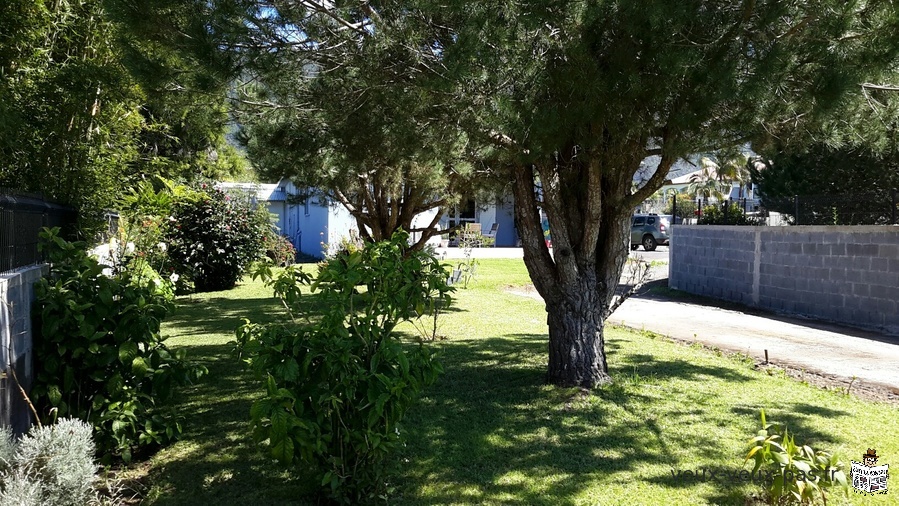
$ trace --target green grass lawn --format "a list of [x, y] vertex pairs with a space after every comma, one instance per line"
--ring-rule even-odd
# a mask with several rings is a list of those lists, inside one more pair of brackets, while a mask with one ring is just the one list
[[[393, 504], [740, 504], [760, 487], [672, 479], [672, 470], [740, 469], [746, 442], [758, 428], [761, 407], [772, 421], [786, 422], [799, 442], [840, 453], [845, 459], [858, 459], [867, 448], [876, 448], [882, 463], [899, 463], [899, 407], [862, 401], [754, 370], [748, 361], [627, 329], [606, 329], [607, 349], [615, 383], [589, 394], [542, 385], [546, 356], [546, 320], [542, 302], [509, 293], [504, 289], [529, 283], [521, 260], [483, 260], [474, 284], [458, 292], [455, 310], [446, 315], [438, 332], [447, 338], [434, 344], [442, 350], [445, 373], [410, 412], [403, 425], [406, 445], [392, 463]], [[179, 504], [254, 505], [303, 504], [312, 486], [301, 473], [283, 471], [260, 452], [249, 435], [249, 407], [262, 387], [231, 353], [233, 331], [245, 316], [255, 321], [277, 318], [282, 312], [262, 284], [248, 282], [234, 290], [183, 298], [178, 313], [163, 326], [171, 346], [187, 348], [191, 356], [209, 368], [209, 375], [182, 395], [185, 433], [181, 441], [159, 452], [146, 464], [149, 482], [146, 504]], [[889, 496], [849, 496], [851, 504], [889, 504], [899, 496], [899, 482], [894, 478]]]

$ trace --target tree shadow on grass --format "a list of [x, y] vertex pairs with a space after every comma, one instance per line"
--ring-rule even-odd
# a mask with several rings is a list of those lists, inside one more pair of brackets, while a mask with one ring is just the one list
[[[762, 404], [750, 406], [744, 405], [732, 406], [729, 410], [732, 419], [755, 420], [754, 424], [745, 432], [745, 444], [737, 455], [723, 455], [718, 459], [707, 459], [714, 464], [704, 467], [705, 473], [698, 475], [704, 469], [688, 468], [679, 468], [674, 471], [678, 474], [664, 473], [648, 478], [647, 481], [673, 488], [693, 487], [704, 482], [714, 484], [714, 491], [703, 493], [704, 498], [703, 503], [714, 504], [743, 504], [748, 496], [763, 497], [766, 484], [764, 477], [751, 475], [752, 463], [746, 463], [745, 456], [749, 449], [749, 441], [761, 427], [760, 412]], [[816, 428], [811, 417], [821, 417], [832, 418], [851, 415], [845, 411], [810, 405], [802, 402], [779, 404], [775, 409], [766, 409], [767, 421], [786, 425], [798, 444], [809, 444], [817, 449], [828, 449], [843, 439], [830, 432]], [[680, 471], [691, 471], [696, 474], [680, 474]], [[709, 473], [714, 470], [718, 474], [714, 476]], [[743, 475], [738, 474], [745, 470]]]
[[[284, 310], [274, 298], [244, 298], [209, 297], [179, 300], [178, 312], [163, 324], [166, 336], [182, 338], [177, 347], [188, 351], [188, 358], [207, 367], [209, 374], [179, 393], [174, 406], [180, 416], [184, 433], [180, 442], [162, 452], [154, 458], [150, 479], [154, 488], [146, 503], [172, 505], [216, 504], [220, 506], [252, 504], [279, 505], [308, 504], [300, 498], [309, 497], [314, 490], [308, 477], [293, 471], [289, 472], [274, 462], [252, 440], [249, 411], [252, 403], [264, 390], [262, 383], [236, 355], [232, 343], [222, 343], [222, 336], [231, 336], [246, 316], [255, 322], [273, 321], [284, 317]], [[205, 344], [182, 339], [194, 335], [223, 344]], [[309, 304], [317, 304], [313, 297], [309, 297]]]
[[660, 360], [650, 355], [637, 354], [625, 356], [620, 363], [610, 366], [613, 372], [633, 373], [640, 376], [663, 380], [673, 378], [692, 380], [706, 378], [715, 378], [737, 382], [751, 381], [753, 378], [746, 374], [741, 373], [730, 368], [704, 365], [696, 365], [681, 359], [669, 360]]
[[[670, 447], [695, 447], [695, 452], [712, 458], [720, 453], [715, 441], [663, 429], [654, 409], [655, 399], [630, 386], [627, 379], [616, 378], [616, 383], [590, 393], [544, 386], [545, 364], [533, 361], [546, 353], [546, 337], [541, 335], [511, 335], [499, 338], [460, 341], [446, 345], [444, 353], [445, 374], [406, 419], [406, 456], [410, 463], [399, 468], [400, 483], [417, 483], [418, 489], [404, 488], [398, 502], [441, 504], [450, 502], [520, 504], [572, 504], [585, 489], [603, 485], [618, 486], [622, 477], [632, 477], [646, 464], [677, 464]], [[636, 370], [636, 375], [664, 380], [673, 377], [701, 382], [711, 377], [733, 382], [754, 381], [751, 377], [726, 368], [695, 365], [682, 360], [656, 360], [648, 355], [639, 355], [613, 367], [613, 376]], [[666, 425], [682, 417], [684, 424], [693, 423], [694, 409], [666, 411]]]
[[263, 385], [234, 355], [230, 345], [191, 346], [192, 356], [199, 357], [210, 373], [199, 382], [186, 389], [179, 397], [180, 402], [176, 407], [182, 418], [183, 433], [182, 441], [160, 455], [151, 480], [158, 488], [149, 504], [183, 505], [208, 504], [230, 505], [247, 504], [300, 504], [296, 498], [308, 496], [313, 490], [303, 476], [288, 472], [268, 458], [264, 448], [259, 448], [252, 440], [249, 414], [252, 403], [263, 392]]
[[166, 320], [166, 325], [169, 329], [168, 335], [172, 337], [196, 334], [232, 334], [242, 322], [243, 318], [247, 318], [255, 322], [269, 322], [284, 318], [284, 309], [275, 298], [230, 299], [219, 297], [205, 299], [180, 300], [175, 313]]
[[[814, 428], [810, 423], [813, 417], [819, 418], [823, 417], [833, 420], [843, 416], [851, 416], [848, 412], [799, 402], [781, 404], [774, 408], [765, 408], [767, 422], [779, 424], [787, 429], [797, 444], [811, 446], [816, 449], [826, 449], [842, 442], [844, 438], [831, 432]], [[761, 429], [760, 411], [765, 407], [760, 404], [756, 406], [736, 406], [731, 410], [737, 415], [750, 417], [756, 421], [756, 430]]]
[[[275, 297], [241, 298], [221, 292], [179, 298], [177, 312], [164, 323], [164, 332], [177, 348], [186, 349], [190, 360], [207, 367], [209, 373], [195, 384], [181, 390], [174, 407], [182, 417], [184, 432], [181, 442], [165, 450], [154, 459], [151, 481], [155, 487], [146, 504], [175, 505], [215, 504], [219, 506], [255, 504], [261, 505], [314, 504], [317, 488], [309, 473], [295, 468], [285, 469], [268, 457], [267, 448], [255, 444], [252, 438], [249, 413], [253, 401], [262, 396], [264, 385], [235, 354], [232, 337], [245, 318], [255, 323], [286, 321], [285, 309]], [[329, 305], [320, 294], [307, 294], [300, 299], [302, 310], [311, 314], [322, 313]]]
[[[745, 453], [739, 458], [723, 458], [721, 464], [709, 466], [706, 471], [715, 470], [717, 474], [713, 476], [707, 473], [700, 476], [701, 469], [679, 469], [675, 471], [694, 471], [694, 475], [668, 473], [649, 478], [649, 482], [674, 488], [694, 486], [705, 481], [715, 483], [715, 492], [705, 495], [704, 503], [713, 504], [742, 504], [749, 494], [757, 498], [764, 496], [768, 478], [762, 475], [752, 475], [752, 462], [746, 462], [745, 455], [749, 450], [749, 440], [756, 435], [756, 431], [762, 428], [760, 416], [761, 405], [755, 406], [734, 406], [730, 411], [739, 417], [756, 419], [755, 426], [745, 434]], [[844, 439], [832, 433], [815, 428], [811, 422], [812, 417], [824, 417], [832, 419], [844, 416], [852, 416], [848, 412], [797, 402], [778, 405], [776, 409], [766, 409], [767, 423], [776, 422], [786, 427], [799, 445], [809, 445], [816, 449], [828, 449], [840, 443]], [[762, 473], [771, 469], [763, 468]], [[736, 474], [746, 470], [743, 475]]]

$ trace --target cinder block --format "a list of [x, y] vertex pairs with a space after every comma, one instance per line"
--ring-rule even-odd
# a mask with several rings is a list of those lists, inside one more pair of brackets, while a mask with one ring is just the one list
[[847, 270], [844, 268], [833, 268], [829, 270], [829, 280], [836, 282], [843, 282], [847, 281]]
[[899, 272], [899, 258], [890, 258], [889, 260], [889, 264], [888, 271], [891, 272], [895, 273]]
[[879, 249], [877, 244], [863, 244], [853, 243], [846, 245], [847, 249], [847, 255], [854, 256], [878, 256]]
[[847, 254], [846, 249], [846, 245], [841, 243], [835, 244], [828, 244], [827, 247], [830, 255], [835, 256], [844, 256]]
[[892, 300], [884, 299], [873, 299], [871, 304], [874, 309], [879, 313], [896, 314], [897, 306], [896, 301]]
[[879, 259], [899, 259], [899, 244], [880, 244], [878, 252]]
[[859, 297], [867, 297], [871, 295], [870, 285], [863, 283], [851, 283], [851, 290], [853, 295], [856, 296], [856, 300], [860, 300]]
[[845, 234], [838, 232], [832, 231], [834, 232], [824, 232], [823, 235], [822, 242], [826, 244], [834, 245], [842, 243], [845, 236]]

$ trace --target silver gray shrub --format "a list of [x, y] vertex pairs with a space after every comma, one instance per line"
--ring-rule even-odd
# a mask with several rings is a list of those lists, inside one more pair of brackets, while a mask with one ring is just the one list
[[97, 468], [93, 459], [95, 451], [91, 426], [79, 420], [63, 419], [58, 424], [41, 427], [32, 427], [31, 431], [17, 442], [12, 437], [12, 433], [6, 428], [0, 430], [0, 458], [5, 459], [0, 464], [0, 504], [20, 506], [79, 506], [98, 502], [98, 497], [94, 487]]

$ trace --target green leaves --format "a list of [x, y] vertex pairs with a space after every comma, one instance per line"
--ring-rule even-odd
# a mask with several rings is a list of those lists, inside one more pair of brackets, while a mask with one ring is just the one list
[[246, 269], [263, 255], [263, 237], [274, 233], [266, 206], [255, 207], [249, 199], [233, 198], [217, 189], [202, 184], [192, 191], [197, 194], [190, 198], [176, 198], [172, 204], [171, 217], [163, 215], [163, 237], [167, 247], [167, 258], [172, 262], [176, 273], [193, 282], [196, 291], [211, 291], [232, 288]]
[[749, 449], [744, 462], [754, 460], [753, 474], [765, 471], [767, 479], [767, 492], [772, 502], [777, 504], [810, 503], [821, 497], [826, 502], [825, 489], [845, 489], [847, 485], [844, 470], [845, 464], [837, 457], [827, 452], [814, 450], [808, 445], [796, 445], [794, 439], [786, 429], [776, 424], [767, 424], [764, 409], [761, 413], [762, 428], [757, 435], [749, 440]]
[[40, 413], [49, 413], [49, 407], [56, 407], [55, 417], [75, 416], [93, 424], [99, 450], [108, 455], [118, 455], [127, 460], [133, 446], [168, 443], [182, 431], [175, 416], [165, 412], [165, 403], [174, 393], [173, 385], [183, 385], [198, 378], [206, 370], [186, 363], [183, 354], [171, 355], [161, 341], [159, 326], [172, 307], [166, 296], [143, 284], [127, 270], [112, 276], [105, 276], [95, 260], [87, 256], [83, 250], [59, 238], [56, 230], [42, 233], [43, 246], [54, 259], [49, 276], [38, 283], [37, 302], [41, 316], [37, 329], [41, 338], [35, 340], [34, 350], [37, 373], [32, 398]]
[[123, 364], [130, 364], [137, 355], [138, 351], [137, 343], [132, 341], [128, 341], [120, 345], [118, 355], [119, 361]]
[[[441, 307], [449, 303], [450, 288], [445, 284], [446, 273], [435, 259], [423, 253], [408, 251], [405, 234], [398, 234], [389, 242], [365, 245], [363, 249], [337, 256], [321, 266], [315, 280], [296, 267], [276, 273], [266, 267], [256, 271], [282, 300], [293, 322], [262, 325], [247, 322], [237, 330], [236, 349], [266, 381], [266, 392], [253, 406], [250, 413], [255, 441], [268, 444], [269, 453], [283, 464], [311, 465], [317, 470], [323, 490], [331, 498], [344, 503], [360, 503], [385, 492], [384, 462], [399, 442], [399, 423], [422, 389], [436, 380], [441, 368], [433, 353], [424, 344], [404, 343], [392, 329], [400, 322], [420, 317], [419, 308]], [[329, 304], [323, 314], [314, 319], [300, 302], [301, 286], [310, 285]]]

